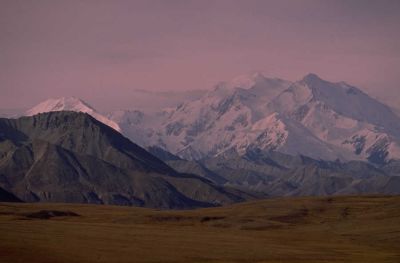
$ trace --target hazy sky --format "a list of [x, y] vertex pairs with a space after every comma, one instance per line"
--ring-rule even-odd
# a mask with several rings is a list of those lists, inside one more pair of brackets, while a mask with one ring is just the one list
[[187, 0], [133, 1], [82, 1], [64, 0], [36, 1], [0, 0], [0, 108], [31, 106], [45, 98], [72, 95], [83, 98], [98, 108], [105, 110], [134, 107], [136, 89], [155, 91], [203, 89], [211, 88], [217, 81], [230, 79], [247, 72], [259, 70], [271, 76], [294, 80], [299, 79], [308, 72], [314, 72], [326, 79], [336, 81], [345, 80], [393, 103], [400, 103], [400, 1], [370, 0], [335, 0], [306, 1], [299, 0], [259, 1]]

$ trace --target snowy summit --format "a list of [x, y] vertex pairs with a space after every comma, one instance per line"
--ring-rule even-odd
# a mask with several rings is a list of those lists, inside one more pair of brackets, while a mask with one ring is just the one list
[[82, 100], [75, 97], [63, 97], [59, 98], [54, 98], [44, 101], [30, 109], [25, 113], [26, 116], [30, 116], [45, 112], [62, 111], [71, 111], [82, 112], [87, 113], [99, 121], [109, 126], [118, 131], [121, 131], [119, 125], [115, 122], [109, 119], [95, 110], [95, 109], [88, 104]]

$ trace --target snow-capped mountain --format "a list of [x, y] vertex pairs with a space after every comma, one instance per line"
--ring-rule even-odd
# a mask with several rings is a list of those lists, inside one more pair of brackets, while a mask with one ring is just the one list
[[345, 159], [354, 159], [358, 158], [365, 159], [376, 162], [380, 162], [386, 159], [395, 159], [400, 157], [399, 153], [399, 142], [400, 120], [396, 114], [387, 106], [372, 98], [358, 89], [343, 82], [335, 83], [324, 81], [314, 74], [309, 74], [300, 81], [295, 83], [273, 100], [268, 106], [269, 110], [278, 112], [290, 119], [299, 122], [318, 138], [323, 141], [340, 148], [343, 154], [346, 149], [356, 156], [350, 156]]
[[121, 131], [119, 125], [105, 116], [101, 114], [88, 104], [82, 100], [74, 97], [63, 97], [61, 98], [49, 99], [40, 103], [27, 111], [24, 115], [29, 116], [35, 115], [39, 113], [57, 111], [71, 111], [82, 112], [87, 113], [99, 121], [109, 126], [118, 131]]
[[[158, 141], [157, 140], [158, 137], [162, 136], [162, 133], [158, 130], [161, 128], [160, 125], [166, 117], [166, 111], [158, 112], [145, 112], [137, 110], [118, 110], [107, 115], [107, 119], [108, 118], [119, 125], [122, 134], [123, 134], [137, 144], [143, 147], [148, 147], [153, 145], [157, 145]], [[163, 145], [162, 148], [166, 148]]]
[[136, 143], [144, 147], [157, 146], [185, 159], [198, 159], [216, 156], [228, 151], [234, 151], [242, 155], [252, 149], [274, 150], [293, 155], [299, 154], [318, 159], [331, 160], [367, 160], [378, 163], [393, 159], [400, 159], [400, 118], [391, 108], [372, 98], [357, 88], [343, 82], [335, 83], [323, 80], [314, 74], [309, 74], [299, 81], [292, 82], [274, 78], [268, 78], [259, 73], [241, 76], [227, 82], [221, 82], [199, 99], [187, 101], [173, 108], [168, 108], [156, 113], [136, 110], [122, 110], [110, 113], [106, 116], [99, 113], [85, 102], [74, 97], [46, 100], [28, 111], [25, 115], [32, 115], [42, 112], [67, 110], [86, 112], [98, 120], [119, 131]]
[[300, 154], [319, 159], [333, 160], [338, 158], [344, 160], [360, 159], [375, 162], [400, 158], [400, 119], [389, 107], [370, 97], [360, 90], [343, 82], [334, 83], [323, 80], [314, 74], [309, 74], [299, 81], [293, 83], [285, 80], [266, 77], [259, 73], [239, 77], [229, 82], [220, 83], [212, 90], [199, 99], [187, 102], [155, 114], [135, 111], [122, 111], [111, 114], [109, 118], [119, 124], [123, 133], [137, 143], [145, 147], [158, 146], [186, 159], [197, 159], [221, 154], [229, 150], [234, 150], [242, 154], [252, 149], [276, 150], [290, 154]]

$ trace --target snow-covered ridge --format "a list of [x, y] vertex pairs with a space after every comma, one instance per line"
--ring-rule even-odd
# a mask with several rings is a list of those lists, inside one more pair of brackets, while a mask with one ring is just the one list
[[400, 117], [388, 106], [370, 97], [359, 89], [344, 82], [331, 82], [324, 80], [312, 73], [295, 82], [265, 77], [260, 72], [235, 78], [231, 81], [221, 82], [198, 99], [186, 101], [174, 107], [157, 112], [138, 111], [134, 109], [115, 111], [105, 116], [99, 113], [86, 103], [76, 98], [50, 99], [29, 110], [26, 115], [32, 115], [40, 112], [66, 110], [87, 112], [97, 119], [119, 131], [134, 142], [143, 147], [156, 146], [186, 159], [198, 159], [219, 155], [233, 151], [243, 154], [252, 149], [273, 150], [294, 155], [300, 154], [317, 159], [332, 160], [367, 160], [378, 163], [400, 158]]
[[389, 107], [370, 97], [360, 90], [343, 82], [334, 83], [323, 80], [314, 74], [309, 74], [300, 80], [295, 82], [266, 77], [259, 72], [235, 78], [231, 81], [219, 83], [202, 97], [193, 101], [189, 101], [156, 114], [142, 113], [128, 113], [135, 116], [135, 122], [131, 118], [109, 117], [120, 125], [124, 134], [142, 146], [157, 146], [187, 159], [198, 159], [221, 154], [233, 150], [243, 154], [247, 151], [256, 148], [267, 150], [276, 150], [291, 154], [301, 154], [316, 158], [332, 160], [338, 158], [344, 160], [359, 159], [379, 162], [384, 160], [400, 158], [400, 119]]
[[64, 97], [60, 98], [53, 98], [42, 102], [30, 109], [25, 113], [26, 116], [30, 116], [35, 115], [39, 113], [57, 111], [71, 111], [82, 112], [87, 113], [99, 121], [109, 126], [118, 131], [121, 131], [119, 125], [115, 122], [109, 119], [105, 116], [99, 113], [93, 108], [88, 104], [82, 100], [75, 97]]

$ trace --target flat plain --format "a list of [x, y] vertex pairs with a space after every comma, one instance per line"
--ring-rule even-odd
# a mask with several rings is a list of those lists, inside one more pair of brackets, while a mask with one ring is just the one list
[[0, 263], [19, 262], [41, 263], [76, 262], [400, 262], [400, 197], [380, 196], [349, 197], [325, 197], [281, 198], [242, 203], [224, 207], [179, 211], [164, 211], [142, 208], [95, 205], [24, 203], [0, 203]]

